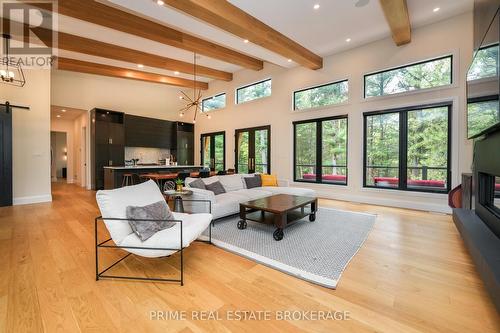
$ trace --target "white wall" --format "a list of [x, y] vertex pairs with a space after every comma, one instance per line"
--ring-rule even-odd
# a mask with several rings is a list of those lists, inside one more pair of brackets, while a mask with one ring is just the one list
[[18, 109], [13, 109], [13, 192], [14, 204], [22, 204], [51, 201], [50, 168], [50, 95], [51, 83], [49, 70], [25, 70], [26, 84], [23, 88], [0, 84], [0, 102], [8, 101], [14, 104], [31, 107], [29, 111]]
[[51, 120], [51, 131], [57, 132], [61, 132], [66, 134], [66, 139], [67, 159], [66, 163], [67, 171], [67, 183], [73, 183], [75, 174], [75, 160], [76, 156], [75, 149], [75, 143], [74, 122], [72, 121], [56, 119], [57, 120]]
[[[453, 186], [459, 183], [460, 173], [469, 171], [472, 160], [472, 143], [465, 138], [465, 74], [472, 57], [472, 14], [468, 13], [456, 17], [414, 30], [411, 43], [401, 47], [396, 47], [392, 39], [388, 38], [325, 58], [323, 70], [314, 71], [300, 67], [288, 70], [269, 64], [261, 71], [244, 70], [235, 74], [232, 82], [213, 81], [204, 96], [209, 96], [223, 92], [227, 92], [227, 108], [212, 113], [212, 119], [201, 118], [196, 125], [195, 153], [196, 163], [199, 163], [200, 142], [199, 137], [201, 133], [226, 130], [226, 167], [234, 166], [234, 129], [263, 125], [271, 125], [271, 155], [272, 172], [284, 179], [293, 180], [293, 141], [292, 122], [298, 120], [348, 114], [349, 118], [348, 159], [349, 183], [347, 187], [339, 186], [298, 183], [293, 185], [317, 189], [320, 196], [345, 200], [412, 208], [448, 212], [447, 195], [375, 189], [366, 189], [362, 187], [363, 166], [363, 112], [449, 100], [453, 100], [452, 132], [452, 170]], [[439, 56], [453, 53], [454, 63], [454, 84], [448, 88], [390, 97], [384, 97], [367, 101], [363, 99], [363, 74], [370, 72]], [[292, 104], [293, 91], [310, 86], [339, 80], [349, 78], [349, 102], [345, 105], [299, 112], [293, 111]], [[272, 78], [272, 96], [240, 105], [235, 105], [235, 88], [266, 78]]]
[[179, 95], [179, 88], [164, 85], [131, 80], [64, 71], [54, 70], [52, 74], [52, 87], [51, 92], [52, 104], [79, 109], [90, 110], [96, 107], [123, 112], [130, 114], [161, 119], [176, 120], [178, 116], [178, 111], [182, 105]]

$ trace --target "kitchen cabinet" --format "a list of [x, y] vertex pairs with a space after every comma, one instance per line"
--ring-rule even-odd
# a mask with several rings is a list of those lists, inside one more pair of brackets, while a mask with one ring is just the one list
[[172, 135], [174, 130], [175, 122], [165, 120], [129, 115], [125, 115], [125, 119], [124, 123], [125, 129], [125, 146], [130, 147], [145, 147], [167, 149], [172, 149]]
[[92, 188], [98, 190], [104, 188], [104, 166], [124, 165], [125, 130], [124, 127], [124, 114], [122, 113], [108, 110], [96, 109], [91, 110], [91, 143], [90, 147], [91, 151], [91, 172]]

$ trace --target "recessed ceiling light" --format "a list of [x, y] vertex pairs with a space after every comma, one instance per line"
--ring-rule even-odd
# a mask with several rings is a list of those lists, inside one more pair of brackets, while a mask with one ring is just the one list
[[320, 8], [320, 5], [318, 4], [316, 4], [312, 7], [316, 10]]
[[437, 7], [433, 9], [433, 12], [438, 12], [440, 9], [440, 7]]
[[174, 72], [175, 75], [179, 75], [180, 73], [177, 71]]
[[57, 118], [61, 118], [61, 115], [56, 115]]
[[250, 40], [246, 39], [242, 42], [247, 43], [249, 43], [249, 41]]
[[289, 59], [286, 61], [291, 62], [292, 62], [292, 59]]
[[65, 109], [60, 110], [64, 113], [65, 111], [66, 113], [66, 109]]
[[145, 66], [142, 64], [138, 64], [137, 66], [138, 68], [142, 68]]
[[164, 1], [160, 0], [158, 0], [156, 1], [158, 5], [163, 6], [164, 5]]
[[348, 42], [351, 42], [351, 38], [348, 38], [344, 41]]

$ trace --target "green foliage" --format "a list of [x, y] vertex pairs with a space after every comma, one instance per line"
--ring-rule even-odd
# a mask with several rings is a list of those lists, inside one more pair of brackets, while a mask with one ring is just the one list
[[241, 103], [246, 102], [260, 98], [269, 96], [271, 95], [272, 83], [271, 79], [265, 81], [248, 86], [249, 87], [239, 88], [237, 91], [237, 103]]
[[314, 121], [295, 125], [295, 149], [296, 159], [295, 163], [296, 171], [296, 175], [298, 179], [303, 179], [304, 174], [316, 174], [316, 167], [318, 163], [322, 165], [322, 175], [347, 175], [347, 119], [343, 118], [341, 119], [327, 120], [319, 122], [322, 132], [322, 136], [319, 141], [322, 146], [322, 156], [318, 159], [316, 153], [318, 122]]
[[213, 110], [225, 108], [226, 104], [226, 95], [225, 93], [218, 95], [217, 95], [207, 99], [202, 100], [202, 111], [205, 112]]
[[[446, 181], [447, 177], [448, 143], [448, 107], [437, 107], [428, 109], [407, 111], [407, 118], [407, 175], [408, 179], [419, 180], [425, 179], [430, 180], [441, 180]], [[366, 152], [367, 166], [366, 171], [367, 175], [366, 180], [368, 185], [374, 185], [374, 177], [391, 177], [395, 178], [399, 176], [399, 144], [400, 140], [399, 121], [400, 113], [388, 113], [379, 115], [367, 116], [366, 121]]]
[[477, 51], [472, 64], [469, 69], [467, 77], [468, 81], [498, 76], [499, 64], [499, 48], [498, 44], [496, 44], [485, 48], [483, 48]]
[[299, 110], [318, 107], [339, 104], [348, 100], [348, 81], [343, 81], [306, 90], [300, 91], [294, 93], [294, 109]]
[[452, 64], [451, 57], [433, 60], [427, 62], [408, 66], [371, 75], [365, 76], [365, 96], [370, 97], [388, 95], [415, 90], [431, 88], [451, 84], [451, 80]]
[[473, 103], [468, 103], [468, 111], [467, 115], [468, 119], [467, 123], [468, 127], [468, 137], [474, 136], [486, 129], [499, 122], [500, 122], [499, 101], [496, 99], [494, 100], [477, 102]]

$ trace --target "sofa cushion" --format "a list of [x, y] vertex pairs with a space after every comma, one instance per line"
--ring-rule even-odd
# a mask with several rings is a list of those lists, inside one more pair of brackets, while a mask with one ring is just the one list
[[244, 180], [246, 184], [246, 188], [248, 189], [260, 187], [262, 186], [262, 180], [260, 175], [256, 175], [252, 177], [244, 177], [243, 180]]
[[231, 193], [237, 194], [246, 198], [245, 202], [246, 201], [254, 200], [266, 197], [273, 195], [274, 194], [270, 191], [266, 191], [265, 188], [260, 187], [258, 188], [246, 189], [233, 192]]
[[218, 181], [210, 184], [206, 184], [206, 190], [211, 191], [217, 196], [217, 195], [221, 194], [226, 193], [226, 191], [222, 184]]
[[96, 200], [105, 224], [114, 242], [118, 245], [125, 237], [134, 232], [127, 221], [107, 220], [106, 217], [111, 218], [119, 218], [126, 219], [126, 208], [129, 206], [145, 206], [165, 199], [154, 181], [150, 180], [137, 185], [128, 186], [112, 190], [101, 190], [96, 193]]
[[266, 191], [270, 192], [274, 194], [285, 194], [301, 196], [313, 197], [317, 196], [315, 191], [311, 189], [292, 187], [273, 187], [269, 186], [271, 187], [263, 187], [262, 189]]
[[197, 179], [195, 180], [190, 182], [189, 185], [190, 188], [205, 189], [206, 189], [206, 186], [202, 179]]
[[[174, 217], [165, 200], [162, 200], [146, 206], [128, 206], [126, 209], [126, 214], [130, 225], [135, 234], [143, 241], [145, 241], [157, 232], [171, 227], [175, 225], [175, 223], [166, 221], [165, 220], [173, 220]], [[164, 221], [144, 221], [146, 220], [162, 220]]]
[[[175, 223], [175, 225], [171, 228], [160, 231], [156, 233], [143, 243], [133, 232], [122, 241], [120, 245], [124, 246], [165, 248], [176, 249], [180, 248], [180, 236], [181, 228], [180, 223]], [[196, 239], [200, 236], [203, 231], [207, 229], [212, 220], [212, 214], [193, 214], [173, 213], [175, 220], [182, 220], [183, 247], [187, 247]], [[173, 250], [158, 250], [136, 249], [126, 249], [130, 252], [145, 257], [158, 257], [170, 255], [177, 251]]]
[[216, 203], [212, 207], [212, 214], [214, 215], [214, 219], [220, 218], [226, 216], [235, 214], [239, 212], [239, 204], [249, 200], [248, 196], [243, 195], [235, 192], [231, 192], [222, 194], [216, 196]]
[[278, 183], [277, 178], [275, 175], [261, 174], [262, 184], [262, 186], [278, 186]]
[[233, 174], [235, 175], [231, 175], [219, 176], [219, 180], [227, 192], [235, 191], [239, 190], [244, 189], [244, 182], [242, 178], [242, 175], [238, 174]]

